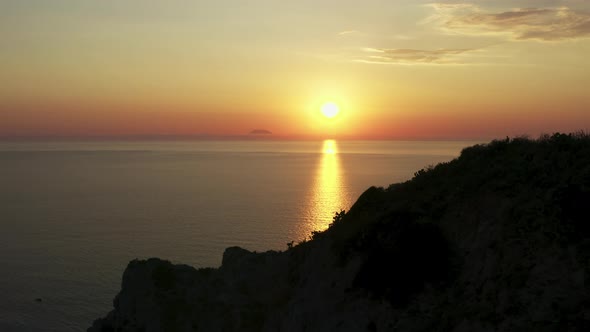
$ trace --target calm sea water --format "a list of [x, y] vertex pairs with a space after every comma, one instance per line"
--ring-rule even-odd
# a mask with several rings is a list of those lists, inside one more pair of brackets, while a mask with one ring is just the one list
[[224, 248], [236, 245], [252, 250], [285, 250], [287, 242], [303, 240], [311, 231], [325, 229], [335, 212], [349, 207], [368, 186], [383, 186], [410, 179], [417, 169], [457, 157], [461, 149], [476, 142], [327, 141], [309, 142], [247, 141], [186, 141], [182, 142], [118, 142], [0, 143], [0, 331], [84, 331], [93, 320], [107, 313], [120, 286], [121, 275], [128, 261], [137, 258], [159, 257], [200, 267], [219, 266]]

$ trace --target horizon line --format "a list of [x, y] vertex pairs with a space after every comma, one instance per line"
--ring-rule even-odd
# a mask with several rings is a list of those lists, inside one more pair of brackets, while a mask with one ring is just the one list
[[[141, 140], [150, 141], [173, 141], [177, 140], [212, 141], [228, 141], [235, 140], [258, 141], [321, 141], [326, 140], [349, 141], [417, 141], [485, 141], [506, 137], [488, 137], [484, 136], [478, 137], [466, 137], [426, 136], [421, 137], [411, 136], [389, 136], [381, 135], [377, 136], [349, 135], [328, 136], [295, 134], [286, 135], [268, 134], [261, 135], [251, 134], [233, 134], [228, 135], [218, 134], [192, 134], [188, 135], [168, 134], [123, 135], [0, 135], [0, 142], [21, 142], [44, 141], [137, 141]], [[523, 135], [515, 135], [510, 137], [532, 137], [533, 135], [521, 134]]]

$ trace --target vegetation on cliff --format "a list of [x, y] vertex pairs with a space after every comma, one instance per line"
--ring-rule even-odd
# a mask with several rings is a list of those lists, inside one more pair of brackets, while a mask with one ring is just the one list
[[122, 289], [115, 302], [115, 308], [106, 318], [96, 321], [90, 331], [395, 331], [503, 331], [526, 330], [551, 331], [584, 331], [590, 328], [590, 297], [587, 290], [590, 262], [589, 214], [590, 202], [590, 136], [580, 133], [544, 136], [536, 140], [521, 138], [500, 140], [467, 148], [455, 160], [418, 171], [411, 180], [384, 188], [369, 188], [346, 213], [337, 213], [329, 230], [312, 233], [312, 240], [289, 246], [285, 252], [252, 253], [240, 248], [227, 248], [220, 269], [197, 270], [155, 259], [131, 263], [125, 272]]

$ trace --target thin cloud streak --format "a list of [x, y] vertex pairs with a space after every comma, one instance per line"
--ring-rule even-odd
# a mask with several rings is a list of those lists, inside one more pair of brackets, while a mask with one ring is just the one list
[[389, 49], [365, 48], [361, 50], [367, 55], [361, 59], [357, 59], [358, 62], [389, 64], [460, 64], [464, 63], [459, 57], [470, 52], [476, 51], [476, 49], [440, 49], [432, 50], [410, 49]]
[[337, 34], [342, 36], [346, 35], [360, 34], [360, 32], [356, 30], [345, 30], [347, 31], [342, 31]]

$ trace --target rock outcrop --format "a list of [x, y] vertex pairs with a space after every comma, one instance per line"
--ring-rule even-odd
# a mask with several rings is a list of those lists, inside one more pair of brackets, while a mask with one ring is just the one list
[[329, 230], [312, 234], [313, 239], [296, 245], [283, 252], [254, 253], [235, 247], [226, 249], [220, 269], [198, 269], [157, 259], [130, 262], [123, 276], [122, 290], [114, 301], [114, 310], [93, 324], [89, 331], [452, 331], [590, 331], [589, 263], [590, 259], [590, 136], [557, 134], [536, 140], [518, 139], [498, 141], [465, 149], [458, 159], [417, 172], [412, 180], [385, 188], [369, 188], [347, 213], [337, 214]]

